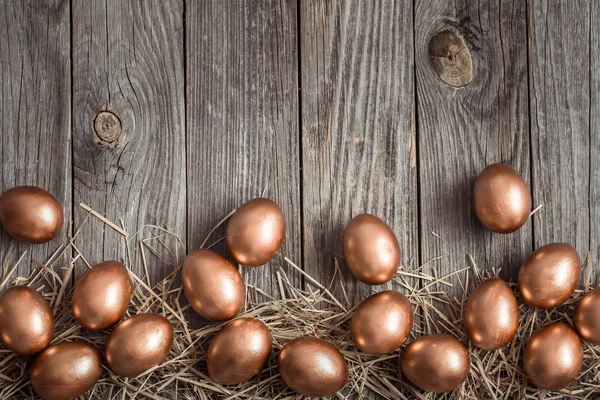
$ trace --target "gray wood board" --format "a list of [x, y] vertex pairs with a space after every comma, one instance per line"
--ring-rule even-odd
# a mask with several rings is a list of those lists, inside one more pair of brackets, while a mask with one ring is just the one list
[[[489, 164], [501, 162], [512, 166], [530, 183], [530, 157], [528, 105], [526, 4], [520, 1], [464, 2], [448, 2], [444, 0], [416, 0], [415, 27], [415, 55], [417, 90], [421, 245], [422, 261], [427, 264], [425, 271], [440, 277], [470, 266], [467, 255], [472, 255], [479, 268], [487, 271], [502, 267], [502, 277], [514, 282], [521, 262], [532, 250], [531, 220], [515, 233], [503, 235], [486, 230], [476, 218], [472, 202], [471, 189], [477, 175]], [[431, 40], [440, 32], [451, 32], [464, 38], [473, 63], [473, 80], [461, 88], [449, 86], [438, 77], [429, 57]], [[463, 293], [458, 277], [448, 279], [454, 286], [440, 288], [460, 299]], [[440, 256], [444, 258], [427, 263], [431, 259]]]
[[[215, 1], [187, 2], [186, 16], [187, 34], [187, 121], [188, 249], [198, 248], [211, 229], [232, 210], [249, 200], [258, 197], [268, 197], [277, 202], [282, 209], [286, 220], [286, 238], [280, 254], [267, 265], [254, 268], [241, 267], [246, 282], [269, 294], [278, 295], [276, 272], [280, 267], [285, 270], [294, 284], [301, 285], [300, 274], [291, 270], [282, 259], [284, 255], [301, 266], [301, 250], [299, 154], [296, 1], [266, 1], [250, 0], [238, 3], [234, 8], [229, 2]], [[208, 243], [213, 243], [224, 237], [225, 229], [224, 224]], [[212, 248], [224, 256], [229, 257], [223, 241]]]
[[595, 277], [592, 281], [597, 286], [600, 282], [597, 277], [600, 272], [600, 156], [600, 61], [599, 57], [600, 51], [600, 6], [595, 2], [591, 2], [590, 19], [590, 69], [591, 73], [590, 80], [590, 129], [589, 133], [590, 141], [588, 150], [590, 166], [590, 173], [588, 185], [589, 217], [590, 228], [589, 235], [589, 251], [592, 256], [591, 263]]
[[545, 206], [534, 219], [534, 235], [536, 247], [555, 242], [566, 242], [576, 247], [583, 261], [591, 251], [594, 273], [598, 272], [598, 237], [599, 197], [598, 186], [600, 182], [599, 168], [600, 141], [598, 137], [597, 96], [598, 90], [598, 48], [599, 32], [593, 22], [599, 19], [599, 8], [590, 1], [555, 2], [535, 1], [530, 4], [529, 22], [531, 127], [533, 172], [533, 192], [535, 201]]
[[[88, 213], [77, 205], [84, 202], [117, 224], [122, 220], [126, 230], [133, 234], [144, 224], [158, 225], [177, 233], [185, 243], [186, 212], [184, 59], [183, 6], [182, 1], [144, 2], [108, 0], [91, 2], [76, 0], [73, 4], [73, 147], [75, 230]], [[126, 252], [124, 236], [92, 217], [80, 232], [77, 242], [79, 250], [90, 264], [112, 259], [122, 259]], [[171, 272], [173, 266], [155, 262], [148, 266], [151, 283]], [[132, 238], [132, 269], [139, 277], [144, 275], [139, 261], [137, 239]], [[109, 111], [118, 118], [100, 125], [100, 129], [94, 129], [97, 113]], [[83, 262], [77, 264], [77, 273], [81, 273], [85, 267]], [[99, 134], [112, 134], [116, 136], [99, 138]], [[145, 231], [142, 237], [150, 236], [151, 232]], [[122, 129], [119, 136], [118, 123]]]
[[[58, 237], [46, 244], [35, 245], [14, 241], [10, 257], [6, 257], [12, 239], [0, 229], [0, 253], [3, 261], [7, 261], [9, 270], [24, 251], [28, 252], [12, 277], [26, 276], [38, 267], [32, 260], [43, 262], [65, 241], [71, 230], [71, 105], [69, 1], [47, 1], [42, 5], [36, 1], [0, 1], [0, 187], [1, 192], [19, 185], [32, 185], [41, 187], [53, 194], [64, 208], [64, 226]], [[57, 263], [57, 271], [60, 275], [70, 256], [70, 252]]]
[[[306, 1], [301, 3], [302, 148], [304, 219], [304, 258], [306, 271], [324, 284], [329, 284], [335, 272], [334, 258], [339, 259], [346, 293], [353, 304], [379, 288], [356, 281], [342, 261], [344, 228], [351, 218], [364, 212], [375, 214], [389, 224], [398, 238], [402, 252], [402, 263], [405, 268], [418, 266], [416, 135], [414, 116], [414, 96], [412, 3], [408, 2], [382, 1], [373, 3], [366, 1], [332, 2]], [[335, 294], [342, 297], [342, 289], [337, 285]]]

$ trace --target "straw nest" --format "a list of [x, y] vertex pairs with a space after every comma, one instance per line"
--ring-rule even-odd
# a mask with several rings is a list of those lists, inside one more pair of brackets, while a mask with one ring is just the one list
[[[176, 234], [155, 226], [146, 226], [134, 234], [129, 234], [88, 207], [82, 205], [89, 213], [88, 218], [98, 218], [123, 235], [127, 250], [123, 258], [131, 269], [132, 251], [140, 251], [141, 257], [132, 258], [143, 265], [138, 270], [148, 271], [148, 265], [172, 265], [171, 274], [159, 282], [151, 282], [147, 275], [139, 277], [132, 273], [133, 294], [127, 316], [143, 312], [160, 313], [170, 320], [175, 330], [174, 342], [169, 356], [163, 364], [135, 378], [121, 378], [106, 368], [102, 378], [85, 397], [92, 399], [296, 399], [301, 397], [285, 386], [277, 372], [276, 357], [284, 343], [300, 335], [316, 335], [335, 344], [348, 361], [350, 377], [347, 386], [333, 398], [448, 399], [486, 399], [559, 398], [592, 399], [600, 392], [600, 347], [584, 343], [584, 365], [578, 380], [560, 392], [541, 391], [529, 384], [522, 371], [521, 356], [530, 335], [549, 322], [562, 321], [572, 324], [570, 317], [584, 290], [580, 290], [562, 307], [547, 311], [533, 310], [519, 299], [521, 318], [518, 333], [509, 346], [494, 352], [480, 350], [469, 343], [463, 329], [462, 314], [469, 287], [485, 278], [472, 260], [471, 264], [452, 274], [454, 281], [459, 281], [465, 294], [460, 298], [450, 298], [445, 292], [449, 276], [436, 277], [425, 274], [420, 268], [412, 269], [400, 268], [394, 279], [412, 302], [420, 323], [414, 325], [410, 340], [423, 334], [438, 332], [454, 335], [468, 347], [471, 357], [471, 374], [463, 385], [454, 392], [438, 395], [423, 392], [402, 379], [398, 365], [398, 352], [378, 357], [366, 355], [358, 351], [351, 341], [349, 323], [353, 310], [347, 299], [333, 297], [330, 287], [339, 283], [339, 268], [336, 262], [336, 276], [326, 287], [303, 272], [301, 268], [283, 255], [285, 262], [305, 278], [307, 290], [294, 287], [283, 270], [277, 272], [280, 296], [274, 299], [257, 287], [247, 286], [248, 297], [245, 309], [240, 316], [258, 317], [269, 327], [273, 338], [273, 354], [259, 375], [237, 386], [223, 386], [211, 380], [206, 371], [206, 352], [213, 336], [224, 324], [208, 324], [193, 330], [188, 322], [192, 314], [187, 305], [177, 278], [184, 255], [184, 247]], [[108, 332], [90, 333], [75, 323], [70, 311], [72, 267], [77, 263], [89, 264], [77, 246], [77, 232], [28, 277], [13, 276], [17, 265], [4, 265], [0, 290], [11, 284], [24, 284], [34, 287], [42, 293], [51, 304], [55, 313], [56, 327], [53, 343], [76, 340], [88, 342], [104, 350]], [[29, 383], [28, 371], [32, 360], [18, 356], [0, 347], [0, 399], [32, 398], [33, 393]], [[73, 254], [69, 265], [59, 276], [57, 260], [66, 254]], [[587, 290], [592, 282], [591, 265], [584, 263], [584, 278]]]

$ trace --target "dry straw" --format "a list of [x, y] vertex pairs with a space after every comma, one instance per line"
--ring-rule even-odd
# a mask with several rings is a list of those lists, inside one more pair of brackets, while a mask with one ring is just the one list
[[[98, 383], [86, 396], [92, 399], [294, 399], [301, 397], [287, 388], [280, 378], [276, 366], [276, 356], [285, 343], [299, 335], [315, 335], [334, 343], [343, 353], [349, 364], [350, 379], [345, 389], [333, 398], [444, 399], [559, 399], [563, 398], [594, 399], [600, 394], [599, 373], [600, 348], [584, 343], [584, 366], [577, 381], [561, 392], [545, 392], [532, 387], [524, 377], [520, 361], [524, 346], [532, 333], [545, 324], [555, 321], [571, 322], [570, 316], [583, 291], [579, 291], [563, 306], [554, 310], [540, 311], [528, 307], [520, 300], [521, 321], [517, 335], [510, 345], [496, 352], [482, 351], [470, 345], [463, 331], [462, 312], [469, 287], [485, 278], [473, 262], [449, 276], [437, 277], [425, 274], [421, 268], [409, 270], [401, 267], [394, 279], [410, 299], [421, 323], [413, 328], [411, 339], [426, 333], [440, 332], [451, 334], [467, 345], [471, 355], [471, 375], [456, 392], [438, 395], [423, 392], [401, 379], [398, 366], [398, 353], [379, 357], [369, 356], [357, 351], [351, 340], [349, 329], [352, 307], [344, 293], [339, 299], [332, 295], [330, 288], [340, 284], [340, 270], [336, 262], [336, 275], [326, 288], [284, 256], [284, 262], [304, 277], [307, 289], [295, 288], [282, 268], [276, 272], [279, 296], [274, 299], [255, 286], [248, 286], [248, 301], [242, 315], [260, 318], [269, 328], [273, 336], [274, 350], [271, 359], [258, 376], [238, 386], [223, 386], [211, 380], [206, 371], [206, 351], [213, 336], [224, 324], [207, 324], [194, 330], [188, 322], [192, 313], [186, 304], [177, 278], [185, 249], [176, 234], [155, 226], [146, 226], [132, 235], [83, 204], [89, 213], [82, 226], [93, 216], [123, 235], [127, 251], [123, 256], [131, 270], [132, 252], [139, 253], [137, 270], [145, 270], [145, 276], [131, 275], [134, 290], [128, 316], [143, 312], [160, 313], [170, 320], [175, 330], [174, 342], [170, 355], [164, 364], [135, 378], [121, 378], [107, 369]], [[70, 283], [74, 264], [91, 266], [77, 246], [77, 230], [69, 241], [62, 246], [28, 277], [14, 277], [15, 266], [3, 264], [1, 288], [10, 284], [25, 284], [37, 288], [50, 302], [55, 312], [56, 330], [53, 343], [76, 340], [88, 342], [103, 350], [109, 332], [90, 333], [75, 323], [70, 311], [71, 288]], [[28, 371], [31, 361], [2, 349], [0, 359], [0, 399], [32, 398], [33, 394], [29, 384]], [[158, 282], [152, 282], [147, 272], [154, 265], [169, 265], [171, 274]], [[445, 292], [451, 281], [459, 282], [465, 294], [460, 298], [450, 298]], [[59, 261], [65, 254], [72, 255], [67, 269], [58, 275]], [[591, 264], [584, 264], [585, 288], [591, 285]], [[257, 303], [256, 298], [267, 299]]]

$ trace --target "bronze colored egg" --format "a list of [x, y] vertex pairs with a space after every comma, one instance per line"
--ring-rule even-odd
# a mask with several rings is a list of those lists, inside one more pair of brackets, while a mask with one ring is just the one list
[[345, 358], [334, 345], [322, 339], [304, 336], [296, 338], [289, 342], [282, 348], [277, 361], [281, 377], [288, 386], [300, 394], [307, 396], [323, 397], [333, 395], [344, 387], [348, 378], [348, 368]]
[[265, 324], [256, 318], [240, 318], [229, 323], [220, 330], [215, 336], [209, 347], [207, 357], [207, 366], [209, 375], [216, 381], [222, 384], [229, 385], [238, 384], [256, 375], [262, 368], [270, 356], [272, 344], [272, 339], [269, 331]]
[[102, 357], [100, 352], [89, 344], [81, 342], [65, 342], [48, 347], [38, 356], [32, 366], [30, 373], [30, 381], [34, 391], [45, 400], [68, 400], [81, 396], [93, 387], [102, 374]]
[[516, 231], [526, 222], [531, 211], [532, 201], [529, 187], [520, 174], [510, 167], [503, 164], [492, 164], [485, 168], [478, 177], [473, 187], [473, 198], [476, 215], [485, 227], [497, 233], [508, 233]]
[[227, 260], [213, 251], [203, 249], [192, 251], [184, 261], [181, 274], [182, 284], [186, 298], [196, 313], [211, 321], [224, 321], [235, 317], [241, 310], [245, 303], [245, 285], [239, 271]]
[[72, 298], [72, 312], [77, 322], [85, 328], [91, 330], [100, 330], [108, 328], [120, 321], [127, 309], [131, 298], [131, 285], [128, 272], [124, 265], [117, 261], [107, 261], [96, 265], [82, 276], [75, 287]]
[[392, 279], [395, 274], [400, 263], [400, 247], [395, 235], [389, 226], [376, 216], [369, 214], [362, 214], [353, 218], [346, 227], [343, 241], [345, 261], [348, 267], [355, 278], [365, 283], [374, 285], [386, 283]]
[[524, 353], [523, 360], [524, 372], [532, 382], [541, 389], [552, 390], [558, 390], [564, 388], [574, 381], [581, 371], [583, 360], [583, 348], [579, 337], [574, 330], [564, 323], [551, 323], [532, 335]]
[[576, 288], [579, 280], [581, 265], [577, 251], [567, 243], [553, 243], [544, 246], [533, 252], [521, 266], [518, 277], [518, 287], [521, 295], [525, 302], [537, 308], [546, 309], [555, 307], [563, 303], [572, 295]]
[[392, 289], [375, 294], [362, 301], [357, 307], [351, 320], [351, 330], [353, 341], [360, 350], [366, 353], [377, 355], [389, 354], [397, 349], [406, 339], [410, 333], [413, 322], [413, 311], [409, 300], [402, 294]]
[[25, 242], [37, 244], [47, 242], [57, 236], [63, 225], [63, 211], [61, 206], [54, 196], [48, 192], [40, 188], [32, 186], [18, 186], [4, 192], [0, 198], [0, 223], [11, 236], [17, 239]]
[[457, 339], [449, 335], [441, 334], [423, 336], [410, 343], [401, 353], [400, 366], [403, 375], [411, 382], [423, 390], [434, 392], [448, 392], [457, 389], [468, 377], [470, 370], [470, 360], [468, 351]]
[[36, 291], [26, 286], [14, 286], [6, 291], [0, 298], [0, 338], [5, 347], [17, 354], [24, 355], [33, 355], [43, 350], [51, 341], [54, 331], [54, 315], [48, 302]]
[[465, 329], [471, 340], [477, 346], [486, 350], [496, 350], [509, 344], [518, 329], [519, 319], [519, 310], [516, 298], [512, 291], [506, 282], [499, 278], [495, 277], [486, 280], [478, 285], [472, 293], [467, 303], [464, 315]]
[[161, 364], [169, 354], [173, 341], [173, 329], [169, 321], [159, 314], [146, 313], [136, 315], [125, 320], [118, 325], [108, 338], [106, 349], [106, 358], [108, 365], [116, 374], [126, 377], [135, 377], [149, 369]]
[[245, 203], [232, 215], [227, 226], [226, 235], [226, 242], [228, 250], [236, 261], [245, 266], [255, 267], [268, 263], [279, 251], [285, 238], [286, 226], [284, 216], [280, 208], [274, 201], [264, 198], [256, 198]]
[[576, 307], [573, 320], [576, 330], [583, 339], [594, 344], [600, 344], [600, 287], [598, 287], [585, 294]]

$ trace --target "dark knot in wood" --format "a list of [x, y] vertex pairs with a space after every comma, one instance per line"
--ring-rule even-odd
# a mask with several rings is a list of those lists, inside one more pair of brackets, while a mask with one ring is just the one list
[[107, 111], [103, 111], [98, 113], [94, 119], [94, 141], [96, 145], [102, 148], [116, 148], [122, 141], [123, 134], [121, 121], [114, 113]]
[[429, 57], [436, 73], [441, 80], [447, 84], [454, 87], [463, 87], [473, 80], [473, 68], [471, 54], [469, 49], [463, 38], [451, 32], [441, 32], [434, 36], [429, 43]]

